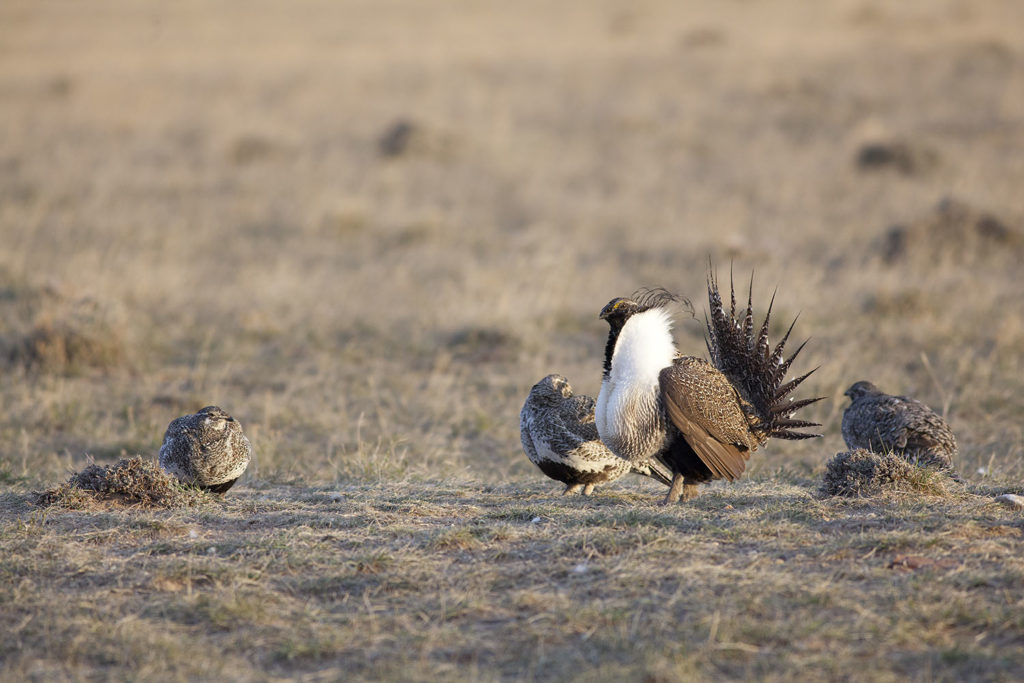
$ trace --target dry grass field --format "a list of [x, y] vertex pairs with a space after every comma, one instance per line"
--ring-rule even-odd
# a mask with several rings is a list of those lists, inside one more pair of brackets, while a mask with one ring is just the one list
[[[1014, 0], [636, 2], [324, 1], [285, 2], [5, 1], [0, 10], [0, 678], [7, 680], [237, 679], [544, 680], [1018, 680], [1024, 671], [1024, 514], [993, 503], [995, 494], [1024, 490], [1024, 5]], [[676, 339], [684, 352], [703, 354], [704, 283], [709, 255], [724, 276], [732, 263], [742, 288], [755, 270], [755, 303], [762, 311], [777, 286], [775, 336], [799, 313], [796, 337], [811, 337], [799, 367], [820, 367], [803, 392], [828, 397], [806, 413], [823, 424], [823, 440], [769, 443], [739, 484], [710, 486], [695, 502], [664, 509], [655, 483], [624, 479], [585, 499], [567, 499], [527, 461], [519, 446], [518, 411], [531, 384], [550, 371], [566, 375], [580, 392], [597, 395], [606, 327], [596, 316], [606, 301], [642, 286], [665, 286], [695, 301], [699, 321], [679, 320]], [[211, 403], [240, 419], [256, 451], [246, 476], [229, 494], [182, 508], [34, 506], [34, 495], [89, 465], [137, 454], [154, 459], [168, 422]], [[965, 485], [896, 491], [865, 499], [826, 498], [817, 491], [827, 458], [844, 449], [839, 427], [847, 386], [860, 379], [921, 399], [944, 414], [959, 438]]]

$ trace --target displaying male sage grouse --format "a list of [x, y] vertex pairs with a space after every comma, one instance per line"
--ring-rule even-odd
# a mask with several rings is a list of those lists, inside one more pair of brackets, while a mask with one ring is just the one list
[[196, 413], [177, 418], [171, 422], [166, 431], [159, 455], [159, 463], [162, 469], [175, 476], [183, 483], [195, 485], [215, 493], [225, 493], [243, 473], [249, 463], [252, 451], [250, 443], [243, 433], [240, 423], [218, 406], [207, 406]]
[[773, 349], [768, 344], [770, 309], [756, 335], [752, 309], [752, 289], [742, 321], [738, 316], [731, 282], [731, 310], [725, 312], [714, 276], [708, 273], [710, 319], [706, 321], [711, 362], [698, 357], [677, 355], [671, 332], [672, 318], [668, 306], [680, 300], [664, 289], [640, 291], [631, 298], [614, 298], [599, 314], [609, 325], [602, 385], [596, 408], [596, 425], [602, 441], [617, 455], [631, 462], [661, 461], [669, 467], [674, 479], [664, 503], [690, 499], [698, 495], [697, 485], [715, 479], [735, 480], [744, 470], [751, 452], [771, 438], [800, 439], [821, 436], [795, 431], [818, 424], [791, 418], [796, 411], [822, 398], [793, 401], [789, 396], [812, 371], [784, 383], [785, 376], [804, 343], [787, 359], [782, 352], [793, 326]]
[[842, 434], [849, 449], [863, 448], [879, 453], [892, 451], [915, 463], [953, 472], [953, 459], [959, 453], [955, 437], [946, 422], [926, 405], [912, 398], [885, 394], [869, 381], [858, 381], [844, 393], [851, 398], [851, 404], [843, 411]]
[[651, 461], [631, 463], [615, 455], [600, 441], [594, 421], [594, 399], [584, 395], [574, 395], [567, 378], [552, 373], [533, 386], [523, 406], [520, 416], [522, 446], [530, 460], [549, 477], [566, 484], [563, 496], [581, 490], [584, 495], [590, 495], [596, 485], [616, 480], [630, 471], [651, 477], [667, 485], [671, 484], [671, 475], [663, 464]]

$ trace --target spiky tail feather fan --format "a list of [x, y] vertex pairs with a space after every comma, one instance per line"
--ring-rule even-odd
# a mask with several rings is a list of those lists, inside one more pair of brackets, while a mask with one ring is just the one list
[[801, 439], [817, 437], [822, 435], [797, 431], [802, 428], [821, 426], [817, 423], [792, 418], [796, 411], [820, 400], [825, 397], [793, 400], [789, 396], [816, 368], [788, 382], [783, 381], [792, 363], [807, 342], [802, 342], [787, 359], [784, 355], [784, 347], [795, 324], [796, 318], [773, 350], [768, 342], [768, 330], [774, 295], [763, 322], [756, 336], [752, 306], [752, 276], [745, 313], [741, 309], [742, 321], [737, 315], [735, 293], [730, 272], [730, 312], [725, 311], [715, 278], [709, 264], [708, 285], [710, 319], [706, 319], [708, 334], [706, 344], [713, 364], [724, 374], [748, 404], [748, 412], [754, 433], [762, 442], [768, 438]]

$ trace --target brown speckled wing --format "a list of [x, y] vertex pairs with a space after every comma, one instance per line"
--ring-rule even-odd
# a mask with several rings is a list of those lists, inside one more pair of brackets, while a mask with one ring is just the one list
[[742, 474], [751, 450], [757, 446], [739, 402], [738, 394], [722, 373], [701, 358], [683, 357], [661, 372], [659, 380], [667, 415], [701, 460], [717, 478], [735, 480]]

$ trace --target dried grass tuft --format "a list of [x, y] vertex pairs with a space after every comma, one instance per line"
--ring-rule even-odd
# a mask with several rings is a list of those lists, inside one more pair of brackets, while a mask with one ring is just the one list
[[0, 357], [5, 357], [10, 365], [50, 373], [72, 373], [87, 368], [110, 369], [127, 364], [129, 359], [123, 332], [123, 315], [116, 303], [94, 297], [66, 297], [52, 287], [35, 287], [21, 282], [5, 286], [0, 304], [10, 325], [7, 329], [0, 328]]
[[862, 448], [838, 453], [826, 464], [821, 491], [827, 496], [869, 497], [888, 492], [913, 492], [930, 495], [943, 496], [948, 495], [949, 477], [943, 473], [912, 464], [895, 453], [875, 453]]
[[937, 151], [926, 145], [913, 141], [897, 140], [882, 140], [865, 143], [857, 152], [856, 165], [862, 171], [894, 170], [904, 175], [918, 175], [934, 169], [939, 163], [939, 156]]
[[922, 259], [930, 263], [941, 261], [965, 263], [1004, 254], [1017, 258], [1024, 250], [1024, 235], [1018, 227], [989, 212], [953, 198], [945, 198], [931, 211], [910, 224], [893, 226], [874, 243], [873, 250], [889, 265]]
[[454, 142], [450, 136], [439, 130], [433, 129], [413, 120], [403, 118], [395, 121], [383, 132], [378, 140], [378, 150], [383, 157], [394, 159], [411, 156], [447, 158], [454, 152]]
[[180, 484], [175, 478], [161, 470], [156, 463], [144, 460], [141, 456], [121, 459], [116, 465], [106, 466], [91, 464], [82, 471], [74, 474], [64, 483], [52, 489], [36, 494], [34, 504], [42, 506], [55, 506], [73, 509], [87, 509], [105, 505], [124, 506], [177, 508], [194, 506], [204, 501], [207, 497], [201, 490]]

